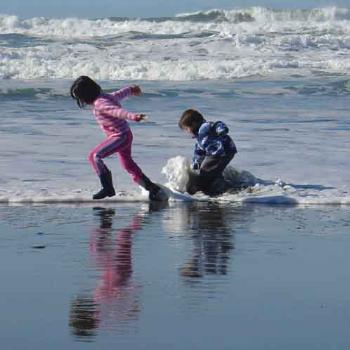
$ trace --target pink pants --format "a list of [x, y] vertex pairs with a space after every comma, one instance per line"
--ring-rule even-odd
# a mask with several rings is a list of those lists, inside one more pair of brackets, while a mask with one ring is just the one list
[[131, 156], [131, 148], [133, 137], [132, 132], [129, 130], [128, 132], [120, 136], [111, 136], [91, 150], [88, 156], [88, 160], [96, 172], [98, 176], [108, 171], [107, 167], [103, 161], [103, 159], [115, 153], [117, 153], [121, 164], [124, 169], [130, 174], [134, 182], [139, 183], [143, 175], [142, 170], [138, 166], [133, 160]]

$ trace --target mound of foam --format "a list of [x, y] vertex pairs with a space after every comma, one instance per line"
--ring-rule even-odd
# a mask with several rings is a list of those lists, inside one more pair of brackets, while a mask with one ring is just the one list
[[[256, 177], [248, 171], [235, 169], [234, 167], [228, 166], [224, 172], [224, 179], [230, 183], [233, 189], [220, 196], [211, 198], [199, 192], [191, 197], [195, 200], [210, 200], [222, 202], [239, 203], [249, 204], [247, 203], [274, 205], [350, 205], [350, 199], [349, 192], [345, 189], [340, 189], [330, 186], [324, 186], [316, 184], [288, 184], [280, 179], [274, 181], [270, 180], [264, 180]], [[168, 160], [162, 171], [168, 181], [166, 185], [175, 191], [185, 192], [187, 182], [189, 181], [191, 169], [189, 160], [181, 155]]]
[[[163, 167], [162, 172], [166, 177], [168, 181], [166, 185], [167, 186], [177, 191], [184, 192], [186, 191], [186, 185], [189, 181], [191, 168], [189, 160], [185, 157], [181, 156], [177, 156], [168, 160], [166, 165]], [[245, 170], [241, 171], [229, 165], [225, 170], [223, 175], [225, 179], [230, 183], [233, 189], [239, 189], [246, 188], [250, 186], [253, 186], [262, 181], [249, 172]]]
[[189, 179], [190, 163], [187, 158], [182, 156], [178, 156], [168, 160], [166, 165], [163, 168], [161, 172], [165, 175], [168, 181], [165, 185], [177, 191], [184, 192], [186, 191], [186, 184], [188, 183]]

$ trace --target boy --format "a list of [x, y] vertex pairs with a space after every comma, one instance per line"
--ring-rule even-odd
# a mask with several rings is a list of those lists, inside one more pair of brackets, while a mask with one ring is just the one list
[[192, 169], [198, 171], [198, 176], [192, 177], [187, 185], [187, 193], [192, 194], [201, 191], [208, 195], [214, 196], [222, 193], [227, 190], [228, 185], [223, 178], [222, 173], [237, 152], [236, 146], [231, 138], [228, 134], [228, 128], [222, 121], [211, 122], [207, 122], [199, 112], [193, 109], [188, 109], [182, 115], [178, 124], [181, 129], [190, 134], [196, 139], [194, 154], [192, 165]]

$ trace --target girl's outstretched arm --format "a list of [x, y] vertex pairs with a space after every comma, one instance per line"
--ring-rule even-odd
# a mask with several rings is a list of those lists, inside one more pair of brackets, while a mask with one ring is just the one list
[[110, 94], [118, 101], [122, 101], [121, 100], [130, 96], [140, 96], [142, 92], [140, 87], [136, 85], [128, 87], [126, 87], [114, 92]]
[[104, 102], [96, 106], [95, 104], [95, 110], [99, 115], [103, 116], [110, 117], [127, 120], [139, 121], [143, 119], [144, 118], [142, 114], [138, 114], [130, 112], [116, 105], [111, 101], [107, 100], [102, 101]]

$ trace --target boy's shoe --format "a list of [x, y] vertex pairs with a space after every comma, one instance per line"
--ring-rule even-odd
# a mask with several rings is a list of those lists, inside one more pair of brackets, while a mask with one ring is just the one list
[[229, 182], [226, 181], [222, 175], [214, 180], [206, 191], [203, 192], [211, 197], [220, 195], [224, 193], [231, 187], [229, 183]]
[[108, 171], [100, 175], [100, 180], [102, 187], [102, 189], [100, 191], [93, 195], [93, 199], [102, 199], [106, 197], [111, 197], [115, 195], [115, 190], [113, 186], [112, 175], [110, 171], [108, 169]]

